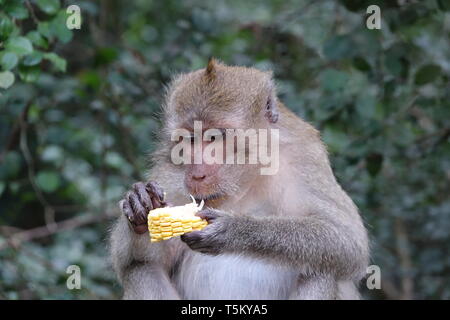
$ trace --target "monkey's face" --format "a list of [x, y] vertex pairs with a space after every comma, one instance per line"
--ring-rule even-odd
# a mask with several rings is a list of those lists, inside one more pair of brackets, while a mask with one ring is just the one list
[[185, 190], [196, 198], [210, 201], [235, 196], [240, 197], [259, 174], [260, 165], [253, 158], [258, 152], [258, 142], [257, 131], [268, 127], [276, 122], [275, 97], [274, 88], [269, 74], [250, 68], [230, 67], [210, 61], [207, 68], [177, 77], [169, 88], [164, 109], [165, 117], [164, 131], [173, 143], [170, 155], [172, 163], [177, 165], [184, 178]]
[[[252, 143], [254, 144], [256, 140], [251, 141], [251, 136], [241, 137], [238, 135], [243, 132], [230, 127], [224, 128], [213, 128], [207, 127], [199, 130], [193, 130], [185, 129], [181, 131], [186, 135], [181, 136], [178, 143], [178, 148], [182, 148], [181, 151], [182, 158], [180, 168], [183, 172], [184, 176], [184, 185], [188, 193], [192, 194], [197, 200], [205, 200], [208, 205], [212, 205], [231, 196], [236, 196], [245, 191], [246, 186], [250, 184], [256, 175], [259, 167], [257, 163], [250, 163], [249, 159], [251, 152]], [[178, 159], [174, 158], [178, 155], [172, 152], [173, 162], [177, 163]]]

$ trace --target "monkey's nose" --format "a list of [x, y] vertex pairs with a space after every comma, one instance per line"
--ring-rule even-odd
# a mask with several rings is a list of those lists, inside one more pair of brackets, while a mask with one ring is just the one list
[[205, 179], [206, 177], [206, 175], [202, 174], [194, 175], [196, 174], [192, 175], [192, 179], [196, 181], [201, 181]]

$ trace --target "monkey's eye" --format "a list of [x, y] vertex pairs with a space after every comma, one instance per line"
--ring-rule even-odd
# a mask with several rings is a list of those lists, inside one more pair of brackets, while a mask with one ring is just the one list
[[213, 135], [210, 136], [211, 142], [212, 142], [216, 141], [216, 139], [222, 138], [223, 141], [225, 138], [226, 130], [224, 129], [217, 129], [221, 132], [220, 133]]
[[185, 141], [192, 144], [195, 142], [195, 139], [193, 135], [188, 135], [190, 136], [185, 136], [183, 137], [184, 141]]
[[184, 143], [194, 143], [194, 136], [192, 135], [183, 135], [178, 137], [177, 143], [183, 142]]

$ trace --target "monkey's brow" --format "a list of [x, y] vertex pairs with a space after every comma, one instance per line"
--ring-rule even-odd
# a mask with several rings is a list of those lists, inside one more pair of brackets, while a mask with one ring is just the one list
[[[216, 129], [220, 131], [223, 135], [225, 134], [227, 130], [235, 130], [231, 128], [220, 128], [210, 127], [206, 127], [208, 128], [203, 128], [203, 133], [208, 130], [212, 129]], [[186, 129], [191, 133], [192, 133], [195, 131], [191, 128]]]

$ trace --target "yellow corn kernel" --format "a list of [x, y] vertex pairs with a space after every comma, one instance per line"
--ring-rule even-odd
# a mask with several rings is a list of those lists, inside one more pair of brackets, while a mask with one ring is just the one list
[[208, 224], [206, 220], [203, 220], [194, 214], [202, 209], [204, 203], [197, 205], [194, 199], [192, 198], [193, 202], [182, 206], [159, 208], [150, 211], [148, 215], [148, 227], [150, 234], [150, 238], [151, 242], [158, 242], [162, 240], [167, 240], [173, 237], [181, 235], [196, 230], [201, 230]]
[[172, 236], [173, 233], [171, 232], [161, 232], [162, 237], [165, 238], [163, 237], [168, 237]]

